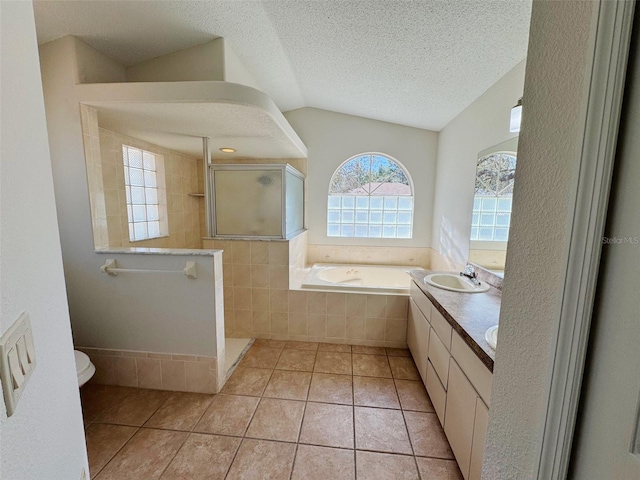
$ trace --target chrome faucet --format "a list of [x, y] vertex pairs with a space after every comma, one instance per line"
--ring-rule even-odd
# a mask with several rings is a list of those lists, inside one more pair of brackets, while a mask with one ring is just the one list
[[460, 275], [469, 278], [474, 285], [478, 286], [482, 283], [477, 279], [477, 274], [473, 266], [468, 264], [465, 268], [463, 272], [460, 272]]

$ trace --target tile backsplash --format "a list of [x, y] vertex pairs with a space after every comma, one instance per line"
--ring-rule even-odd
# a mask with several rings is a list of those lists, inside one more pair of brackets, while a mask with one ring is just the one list
[[423, 247], [397, 247], [375, 246], [359, 246], [327, 245], [309, 244], [308, 249], [307, 264], [312, 265], [318, 263], [353, 264], [374, 265], [385, 265], [414, 266], [426, 268], [430, 267], [431, 248]]

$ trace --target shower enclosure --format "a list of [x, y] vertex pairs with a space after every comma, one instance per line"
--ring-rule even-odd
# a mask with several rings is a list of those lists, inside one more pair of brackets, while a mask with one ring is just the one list
[[211, 236], [217, 238], [270, 239], [283, 239], [290, 238], [304, 229], [304, 175], [289, 164], [211, 164], [210, 168], [210, 184]]

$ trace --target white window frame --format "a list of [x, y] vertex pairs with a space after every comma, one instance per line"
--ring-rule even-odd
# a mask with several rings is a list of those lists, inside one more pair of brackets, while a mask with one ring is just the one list
[[[474, 192], [472, 215], [471, 236], [472, 248], [479, 248], [482, 244], [484, 249], [491, 249], [490, 245], [496, 245], [493, 248], [504, 245], [506, 247], [510, 226], [512, 207], [512, 200], [513, 196], [512, 192], [505, 194], [499, 192], [478, 194], [477, 187]], [[495, 151], [480, 158], [476, 165], [476, 185], [478, 181], [478, 166], [488, 157], [502, 155], [513, 157], [517, 166], [517, 152], [509, 151]], [[480, 228], [491, 228], [491, 238], [482, 238], [480, 234]], [[501, 229], [506, 230], [506, 238], [496, 239], [496, 229]], [[482, 215], [485, 214], [493, 217], [493, 222], [489, 225], [484, 223]], [[497, 223], [499, 215], [508, 215], [506, 223], [502, 224]], [[500, 199], [509, 199], [509, 208], [504, 208], [501, 204]], [[491, 209], [486, 207], [485, 199], [489, 201], [495, 200], [495, 205]]]
[[122, 144], [122, 151], [127, 212], [129, 232], [129, 242], [136, 242], [168, 236], [168, 223], [164, 161], [164, 156], [129, 145]]
[[[329, 182], [327, 208], [327, 236], [335, 238], [365, 238], [374, 239], [378, 238], [408, 240], [413, 237], [414, 210], [414, 193], [413, 182], [407, 168], [398, 160], [387, 154], [379, 152], [364, 152], [353, 156], [342, 162], [333, 173]], [[400, 168], [408, 183], [410, 195], [374, 195], [375, 189], [367, 193], [338, 193], [332, 192], [332, 186], [337, 175], [347, 165], [354, 160], [369, 156], [370, 163], [373, 156], [383, 157]], [[398, 227], [408, 229], [407, 234], [398, 237]], [[398, 223], [400, 215], [409, 217], [408, 223]], [[371, 207], [371, 199], [376, 199], [376, 203], [380, 203], [380, 207]], [[366, 227], [366, 235], [361, 231]], [[366, 213], [366, 222], [362, 217]], [[353, 221], [349, 219], [353, 213]], [[348, 233], [351, 226], [352, 232]]]

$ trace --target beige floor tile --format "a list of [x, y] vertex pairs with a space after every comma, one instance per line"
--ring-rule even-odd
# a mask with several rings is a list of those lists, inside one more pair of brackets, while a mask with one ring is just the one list
[[299, 445], [297, 451], [291, 480], [326, 480], [330, 479], [351, 480], [355, 478], [354, 459], [353, 451], [340, 449], [305, 445]]
[[330, 352], [319, 351], [317, 354], [316, 360], [314, 368], [314, 372], [351, 375], [352, 373], [352, 362], [350, 353]]
[[311, 342], [291, 341], [287, 341], [285, 347], [287, 349], [293, 349], [313, 351], [317, 351], [319, 344], [316, 342]]
[[362, 377], [356, 376], [353, 378], [354, 398], [354, 405], [363, 406], [399, 409], [400, 405], [394, 382], [392, 379], [372, 377]]
[[353, 365], [353, 375], [379, 377], [392, 378], [392, 375], [386, 355], [360, 354], [354, 354], [352, 355]]
[[282, 350], [274, 348], [264, 347], [253, 345], [240, 362], [239, 366], [243, 367], [264, 368], [268, 368], [273, 369], [275, 366], [280, 356]]
[[[356, 468], [358, 480], [419, 480], [418, 470], [417, 470], [415, 458], [411, 456], [360, 451], [356, 451]], [[424, 480], [431, 480], [431, 477], [427, 476]]]
[[411, 357], [409, 350], [404, 348], [385, 348], [386, 354], [389, 356]]
[[407, 410], [426, 412], [433, 412], [435, 411], [422, 381], [400, 380], [395, 380], [395, 382], [402, 409]]
[[389, 356], [388, 358], [393, 377], [398, 379], [413, 380], [420, 380], [420, 377], [412, 357], [407, 357]]
[[284, 349], [276, 366], [276, 369], [283, 370], [307, 371], [309, 372], [313, 371], [316, 355], [315, 351], [292, 349]]
[[141, 479], [150, 480], [158, 479], [188, 436], [185, 432], [141, 428], [134, 436], [116, 455], [104, 468], [96, 478], [98, 480], [137, 480]]
[[446, 459], [453, 459], [454, 457], [443, 430], [435, 413], [413, 412], [405, 411], [404, 414], [411, 441], [415, 455], [441, 458]]
[[176, 430], [191, 431], [202, 415], [214, 398], [214, 395], [193, 393], [172, 392], [168, 399], [152, 416], [144, 425], [144, 427]]
[[295, 444], [248, 439], [244, 439], [238, 451], [228, 474], [225, 480], [289, 480], [292, 468], [296, 448]]
[[312, 373], [306, 372], [290, 371], [280, 370], [275, 370], [272, 375], [270, 380], [262, 396], [266, 397], [297, 400], [306, 400], [310, 385]]
[[91, 424], [85, 431], [87, 452], [89, 465], [89, 471], [92, 477], [96, 476], [100, 471], [108, 462], [136, 432], [139, 428], [133, 427], [116, 425], [100, 424]]
[[416, 459], [420, 473], [423, 479], [436, 480], [463, 480], [463, 477], [455, 460], [447, 460], [441, 459], [416, 457]]
[[256, 397], [229, 395], [220, 394], [216, 396], [194, 429], [197, 432], [226, 435], [243, 436], [254, 413], [260, 400]]
[[254, 438], [292, 442], [296, 442], [298, 438], [305, 406], [304, 402], [289, 400], [262, 398], [247, 431], [246, 436]]
[[223, 480], [233, 460], [235, 454], [241, 442], [241, 438], [237, 438], [199, 434], [191, 434], [162, 476], [162, 480]]
[[277, 349], [282, 349], [285, 347], [286, 341], [282, 340], [263, 339], [257, 338], [252, 346], [257, 347], [265, 347]]
[[107, 385], [93, 384], [89, 383], [82, 387], [80, 391], [83, 415], [85, 422], [93, 422], [100, 414], [119, 403], [128, 395], [135, 391], [133, 388]]
[[273, 371], [265, 369], [237, 367], [222, 389], [222, 393], [230, 394], [256, 396], [261, 396]]
[[331, 403], [353, 405], [352, 380], [352, 376], [330, 374], [314, 373], [312, 379], [308, 399], [310, 401]]
[[376, 347], [357, 345], [352, 345], [352, 353], [357, 354], [380, 355], [386, 355], [385, 347]]
[[142, 426], [166, 400], [170, 396], [170, 392], [154, 390], [135, 389], [120, 402], [104, 412], [95, 421], [99, 423], [106, 423], [136, 426]]
[[340, 405], [308, 402], [305, 410], [300, 437], [300, 443], [305, 443], [324, 446], [348, 448], [354, 448], [353, 406]]
[[356, 449], [380, 451], [381, 452], [413, 454], [413, 453], [401, 411], [375, 408], [361, 407], [355, 407], [355, 421]]
[[320, 343], [318, 349], [319, 353], [321, 351], [332, 352], [351, 353], [351, 345], [346, 344], [324, 343]]

